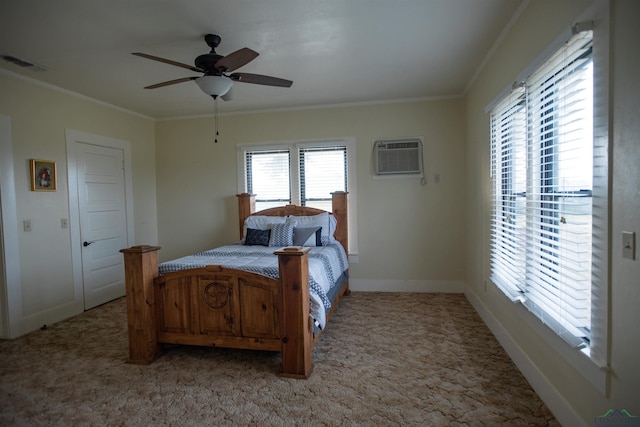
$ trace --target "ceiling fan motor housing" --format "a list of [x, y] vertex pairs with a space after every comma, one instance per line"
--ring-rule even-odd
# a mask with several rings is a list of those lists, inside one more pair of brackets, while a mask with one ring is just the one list
[[224, 57], [215, 53], [209, 53], [207, 54], [199, 55], [195, 60], [195, 66], [206, 72], [206, 74], [213, 75], [220, 75], [220, 71], [215, 68], [215, 64]]

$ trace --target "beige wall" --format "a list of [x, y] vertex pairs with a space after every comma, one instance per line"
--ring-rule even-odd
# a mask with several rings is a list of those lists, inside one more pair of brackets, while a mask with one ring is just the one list
[[[69, 300], [72, 291], [70, 233], [60, 228], [60, 218], [69, 218], [66, 169], [65, 132], [67, 128], [129, 141], [132, 152], [136, 243], [164, 245], [161, 256], [164, 260], [238, 239], [236, 199], [237, 187], [236, 144], [348, 137], [355, 138], [357, 149], [358, 263], [351, 266], [352, 280], [366, 286], [382, 279], [391, 283], [414, 281], [427, 290], [432, 282], [451, 284], [466, 282], [470, 294], [476, 297], [561, 401], [561, 405], [586, 425], [593, 425], [592, 418], [611, 408], [624, 408], [640, 416], [640, 367], [638, 363], [640, 340], [636, 325], [640, 322], [640, 262], [621, 259], [621, 230], [640, 232], [639, 115], [637, 72], [640, 67], [635, 41], [640, 39], [640, 27], [634, 21], [640, 14], [640, 1], [612, 0], [612, 120], [610, 124], [613, 137], [611, 277], [611, 379], [609, 398], [593, 387], [512, 310], [505, 298], [484, 283], [488, 276], [489, 119], [483, 108], [591, 3], [585, 0], [532, 0], [475, 81], [465, 99], [226, 116], [220, 118], [219, 144], [213, 144], [214, 118], [185, 119], [157, 122], [0, 73], [0, 113], [11, 117], [15, 179], [18, 247], [4, 250], [19, 251], [24, 313], [39, 316], [43, 324], [59, 320], [46, 313]], [[369, 174], [372, 137], [424, 136], [427, 185], [422, 187], [417, 180], [373, 180]], [[49, 194], [33, 194], [28, 189], [28, 161], [31, 157], [58, 161], [59, 191]], [[22, 232], [22, 219], [32, 219], [33, 232]], [[433, 173], [441, 174], [441, 184], [434, 184]]]
[[[214, 118], [167, 121], [159, 122], [157, 128], [159, 245], [165, 246], [160, 258], [168, 259], [239, 239], [235, 195], [237, 190], [236, 144], [354, 137], [357, 145], [357, 216], [359, 263], [351, 265], [351, 274], [355, 282], [384, 279], [417, 281], [419, 287], [431, 281], [456, 282], [463, 278], [462, 260], [464, 243], [463, 226], [465, 169], [462, 161], [464, 135], [462, 99], [438, 101], [224, 116], [220, 118], [220, 133], [218, 145], [213, 142]], [[371, 179], [370, 168], [373, 137], [423, 136], [425, 169], [428, 183], [422, 187], [418, 179]], [[441, 174], [441, 184], [434, 183], [433, 173]]]
[[635, 415], [640, 415], [640, 334], [636, 331], [640, 318], [640, 260], [631, 261], [621, 258], [621, 230], [640, 232], [639, 164], [640, 160], [639, 92], [637, 78], [639, 66], [636, 41], [640, 39], [640, 31], [636, 21], [640, 14], [640, 2], [629, 0], [611, 2], [612, 46], [611, 56], [612, 108], [610, 127], [613, 136], [611, 270], [610, 334], [611, 366], [612, 370], [609, 397], [598, 391], [571, 366], [537, 333], [515, 314], [511, 303], [490, 285], [485, 289], [484, 281], [489, 277], [488, 229], [490, 208], [489, 153], [489, 116], [483, 110], [537, 56], [590, 5], [590, 1], [532, 0], [471, 88], [466, 99], [466, 145], [465, 162], [467, 169], [465, 191], [468, 207], [466, 220], [467, 242], [467, 258], [466, 281], [471, 295], [479, 300], [519, 352], [563, 402], [552, 402], [557, 406], [565, 406], [568, 420], [572, 414], [586, 425], [593, 425], [593, 419], [610, 409], [625, 408]]
[[[37, 84], [5, 73], [0, 73], [0, 113], [11, 117], [13, 161], [18, 235], [18, 247], [5, 247], [5, 251], [19, 251], [20, 267], [21, 317], [25, 321], [22, 327], [29, 329], [54, 322], [82, 311], [83, 303], [75, 292], [72, 277], [70, 228], [61, 229], [61, 218], [70, 218], [67, 178], [65, 129], [71, 129], [128, 141], [131, 147], [133, 176], [135, 231], [135, 242], [155, 243], [157, 239], [155, 184], [154, 120], [115, 109], [81, 97]], [[31, 192], [29, 180], [29, 161], [33, 158], [57, 161], [58, 191], [49, 193]], [[31, 220], [32, 232], [23, 232], [22, 220]]]

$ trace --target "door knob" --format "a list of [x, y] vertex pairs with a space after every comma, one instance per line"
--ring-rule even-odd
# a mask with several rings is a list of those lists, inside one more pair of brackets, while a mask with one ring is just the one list
[[83, 244], [84, 247], [86, 247], [93, 243], [95, 243], [95, 241], [84, 241]]

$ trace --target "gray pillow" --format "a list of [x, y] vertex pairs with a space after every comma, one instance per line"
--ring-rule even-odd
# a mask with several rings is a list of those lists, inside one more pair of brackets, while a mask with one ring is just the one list
[[305, 246], [309, 247], [318, 246], [322, 246], [321, 235], [322, 227], [316, 227], [302, 228], [296, 227], [293, 231], [293, 246]]
[[271, 230], [262, 230], [247, 228], [247, 231], [244, 245], [256, 245], [269, 246], [269, 243]]

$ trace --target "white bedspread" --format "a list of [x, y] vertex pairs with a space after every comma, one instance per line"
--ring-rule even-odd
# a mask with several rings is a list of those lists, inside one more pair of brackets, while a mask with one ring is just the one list
[[[236, 243], [205, 251], [160, 264], [158, 273], [161, 275], [176, 271], [194, 268], [200, 268], [210, 265], [214, 265], [256, 273], [275, 279], [279, 279], [278, 258], [273, 253], [283, 248], [276, 247], [254, 246], [247, 246], [240, 243]], [[337, 242], [333, 242], [327, 245], [319, 247], [313, 247], [309, 253], [309, 265], [311, 314], [321, 328], [325, 327], [326, 318], [325, 313], [331, 306], [331, 302], [327, 295], [343, 273], [348, 269], [348, 262], [346, 254], [341, 244]]]

